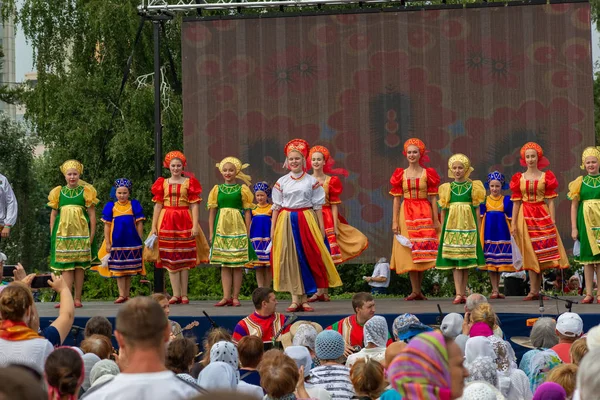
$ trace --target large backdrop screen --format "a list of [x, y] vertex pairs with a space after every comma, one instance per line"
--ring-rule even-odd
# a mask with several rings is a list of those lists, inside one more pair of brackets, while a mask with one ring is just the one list
[[234, 155], [249, 163], [253, 181], [264, 180], [272, 184], [285, 173], [283, 147], [288, 140], [297, 137], [329, 147], [338, 167], [348, 169], [350, 176], [342, 179], [344, 186], [342, 211], [347, 220], [370, 238], [370, 246], [359, 261], [372, 262], [375, 257], [389, 256], [392, 242], [392, 200], [389, 179], [395, 168], [408, 166], [401, 145], [411, 136], [422, 138], [430, 150], [431, 165], [447, 182], [447, 161], [452, 153], [460, 152], [470, 156], [475, 170], [470, 178], [484, 180], [488, 172], [498, 169], [509, 177], [521, 169], [518, 153], [521, 145], [533, 139], [542, 145], [561, 184], [558, 208], [559, 229], [567, 246], [571, 248], [567, 183], [582, 172], [579, 168], [581, 149], [594, 143], [592, 71], [590, 36], [590, 7], [588, 3], [559, 4], [395, 12], [383, 12], [213, 20], [187, 19], [183, 25], [184, 149], [189, 158], [189, 168], [201, 179], [206, 195], [212, 186], [223, 181], [214, 164], [226, 156]]

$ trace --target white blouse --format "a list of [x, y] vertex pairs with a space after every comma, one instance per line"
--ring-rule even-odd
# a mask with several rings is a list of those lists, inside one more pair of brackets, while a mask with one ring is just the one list
[[295, 175], [291, 172], [280, 178], [274, 186], [272, 193], [272, 199], [273, 203], [272, 210], [277, 211], [283, 208], [293, 209], [308, 208], [312, 208], [315, 210], [320, 210], [325, 202], [325, 191], [316, 178], [304, 172]]

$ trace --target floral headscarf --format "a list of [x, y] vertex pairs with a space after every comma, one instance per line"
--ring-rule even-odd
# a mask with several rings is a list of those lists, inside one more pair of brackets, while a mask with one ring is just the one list
[[465, 363], [465, 367], [469, 370], [469, 376], [465, 380], [465, 382], [480, 381], [484, 381], [489, 383], [498, 388], [498, 375], [495, 360], [489, 357], [478, 357], [470, 363]]
[[420, 334], [411, 340], [406, 347], [393, 361], [387, 371], [387, 377], [392, 386], [398, 391], [403, 398], [412, 399], [424, 399], [451, 400], [451, 384], [449, 358], [444, 337], [440, 331], [433, 331]]
[[556, 352], [550, 349], [547, 349], [534, 355], [531, 361], [528, 375], [532, 392], [535, 393], [537, 388], [545, 381], [548, 373], [555, 367], [563, 363], [562, 361]]

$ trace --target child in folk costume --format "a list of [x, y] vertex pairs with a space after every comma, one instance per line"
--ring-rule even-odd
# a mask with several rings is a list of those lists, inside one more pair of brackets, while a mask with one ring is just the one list
[[50, 266], [52, 270], [61, 272], [67, 285], [70, 289], [74, 283], [75, 288], [74, 303], [77, 308], [82, 307], [81, 299], [85, 270], [91, 266], [92, 262], [97, 263], [97, 252], [94, 243], [94, 237], [96, 226], [95, 205], [99, 202], [95, 188], [80, 179], [84, 166], [76, 160], [66, 160], [59, 169], [64, 174], [67, 185], [55, 187], [48, 196], [48, 205], [52, 210], [50, 218], [51, 246]]
[[184, 154], [178, 151], [172, 151], [165, 156], [163, 166], [169, 169], [171, 176], [167, 179], [161, 177], [156, 180], [151, 189], [153, 196], [154, 208], [151, 234], [158, 235], [159, 259], [156, 264], [156, 268], [166, 268], [169, 272], [169, 276], [173, 291], [173, 296], [170, 300], [169, 304], [188, 304], [189, 300], [187, 296], [188, 288], [189, 270], [194, 268], [199, 264], [208, 262], [208, 244], [199, 224], [199, 204], [202, 200], [200, 196], [202, 191], [200, 183], [193, 175], [186, 175], [183, 170], [187, 164]]
[[132, 184], [130, 180], [125, 178], [120, 178], [115, 181], [111, 191], [111, 197], [113, 201], [108, 202], [105, 206], [102, 213], [102, 220], [104, 224], [104, 241], [100, 248], [98, 256], [101, 260], [108, 255], [108, 261], [106, 265], [92, 267], [92, 270], [99, 272], [101, 276], [109, 278], [116, 278], [119, 292], [119, 297], [115, 300], [115, 304], [123, 303], [129, 299], [132, 277], [139, 274], [146, 275], [142, 256], [143, 250], [143, 222], [145, 218], [141, 204], [135, 199], [130, 199]]
[[485, 200], [485, 190], [482, 182], [477, 180], [473, 181], [468, 179], [473, 170], [469, 160], [464, 154], [455, 154], [448, 160], [448, 176], [454, 178], [454, 182], [442, 184], [439, 188], [439, 204], [442, 209], [442, 217], [444, 221], [436, 264], [437, 269], [452, 269], [453, 273], [456, 295], [453, 304], [466, 303], [466, 288], [468, 281], [468, 272], [470, 268], [481, 267], [485, 266], [485, 261], [479, 235], [480, 212], [479, 205]]
[[[251, 211], [254, 207], [253, 200], [253, 195], [249, 188], [251, 177], [241, 171], [249, 166], [234, 157], [226, 157], [221, 162], [216, 164], [224, 179], [224, 184], [214, 186], [209, 195], [207, 206], [209, 210], [209, 240], [211, 244], [210, 263], [222, 265], [221, 274], [224, 298], [214, 306], [240, 306], [239, 296], [243, 275], [243, 267], [250, 262], [256, 260], [256, 255], [248, 237], [251, 220]], [[245, 184], [235, 183], [236, 179], [242, 180]], [[233, 294], [231, 289], [233, 284]]]
[[394, 234], [406, 237], [412, 245], [412, 249], [403, 245], [398, 240], [394, 239], [390, 266], [390, 270], [395, 270], [397, 274], [408, 273], [411, 281], [412, 291], [404, 300], [426, 300], [421, 287], [422, 282], [425, 271], [434, 267], [439, 246], [438, 233], [440, 225], [438, 218], [437, 196], [440, 178], [435, 169], [424, 167], [429, 160], [425, 145], [420, 139], [410, 138], [404, 144], [404, 154], [409, 164], [408, 169], [396, 168], [390, 180], [392, 187], [390, 193], [393, 197], [393, 216], [392, 229]]
[[548, 159], [544, 156], [542, 148], [537, 143], [529, 142], [520, 149], [521, 165], [527, 167], [527, 171], [523, 173], [517, 173], [511, 178], [510, 187], [512, 194], [511, 198], [514, 203], [511, 232], [523, 258], [523, 269], [528, 270], [530, 279], [530, 293], [523, 299], [527, 301], [539, 299], [539, 292], [542, 280], [542, 271], [551, 268], [567, 268], [569, 264], [562, 242], [555, 225], [555, 199], [557, 195], [558, 182], [554, 174], [550, 170], [540, 171], [549, 165]]
[[257, 257], [257, 261], [251, 262], [250, 266], [255, 270], [258, 287], [270, 287], [272, 282], [272, 270], [270, 264], [270, 249], [268, 250], [269, 245], [271, 242], [270, 234], [271, 228], [271, 217], [272, 213], [271, 204], [267, 203], [271, 195], [271, 189], [266, 182], [258, 182], [253, 186], [254, 196], [257, 202], [256, 206], [252, 211], [252, 219], [250, 227], [250, 240]]
[[284, 166], [291, 170], [288, 174], [280, 178], [274, 186], [272, 196], [273, 203], [272, 230], [271, 237], [273, 242], [271, 255], [272, 261], [274, 289], [278, 291], [289, 291], [292, 295], [292, 303], [286, 311], [315, 311], [307, 302], [307, 293], [315, 293], [318, 288], [336, 287], [342, 284], [331, 255], [325, 243], [325, 229], [323, 219], [322, 207], [325, 202], [325, 191], [316, 179], [306, 173], [309, 144], [301, 139], [294, 139], [286, 144], [285, 149], [286, 161]]
[[[594, 303], [593, 291], [594, 283], [594, 273], [600, 278], [600, 175], [599, 171], [600, 163], [600, 149], [596, 147], [588, 147], [583, 151], [581, 169], [586, 171], [587, 175], [579, 177], [570, 183], [568, 197], [572, 202], [571, 211], [572, 239], [580, 241], [580, 255], [576, 257], [577, 261], [584, 265], [584, 269], [586, 288], [586, 296], [581, 303], [587, 304]], [[600, 295], [598, 299], [600, 303]]]
[[[322, 208], [324, 227], [330, 253], [335, 264], [340, 264], [358, 256], [368, 247], [368, 238], [358, 230], [348, 224], [344, 217], [339, 214], [340, 197], [343, 190], [342, 183], [337, 176], [327, 174], [340, 174], [347, 177], [349, 172], [340, 168], [332, 168], [335, 161], [331, 158], [329, 150], [323, 146], [313, 146], [309, 153], [309, 158], [313, 171], [313, 177], [317, 179], [325, 191], [325, 203]], [[318, 288], [317, 292], [307, 302], [324, 301], [330, 301], [328, 294], [328, 288]]]
[[485, 184], [486, 189], [490, 189], [490, 195], [486, 196], [486, 201], [480, 205], [480, 213], [482, 217], [481, 238], [485, 259], [485, 266], [479, 269], [488, 271], [492, 287], [491, 299], [503, 299], [506, 297], [499, 292], [499, 283], [502, 272], [515, 272], [513, 265], [510, 226], [510, 222], [512, 215], [513, 204], [509, 196], [503, 196], [501, 191], [509, 188], [504, 176], [498, 170], [488, 174]]

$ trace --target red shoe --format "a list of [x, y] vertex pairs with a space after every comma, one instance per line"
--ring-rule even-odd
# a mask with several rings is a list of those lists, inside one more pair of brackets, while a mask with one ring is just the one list
[[81, 308], [83, 307], [83, 303], [82, 305], [81, 301], [75, 300], [74, 303], [74, 307], [77, 308]]
[[121, 304], [126, 302], [127, 301], [127, 297], [121, 296], [119, 296], [114, 302], [114, 304]]
[[313, 308], [307, 304], [309, 303], [304, 302], [300, 307], [301, 310], [305, 312], [314, 312], [314, 308]]
[[582, 304], [593, 304], [594, 302], [594, 297], [591, 295], [586, 295], [584, 299], [582, 300]]
[[416, 293], [412, 292], [409, 296], [405, 297], [404, 301], [413, 301], [417, 299], [418, 295]]
[[241, 305], [241, 304], [239, 300], [234, 298], [232, 301], [232, 302], [231, 306], [236, 307], [240, 307]]
[[462, 296], [460, 295], [456, 295], [454, 301], [453, 299], [452, 304], [461, 304], [462, 302]]
[[225, 299], [225, 298], [218, 302], [219, 303], [214, 304], [215, 307], [219, 307], [230, 306], [233, 304], [233, 300], [231, 299]]
[[524, 299], [523, 297], [523, 301], [532, 301], [539, 300], [540, 296], [539, 294], [534, 294], [530, 292]]
[[189, 304], [189, 298], [186, 296], [182, 296], [181, 301], [182, 304]]
[[467, 298], [467, 296], [466, 295], [462, 295], [461, 304], [466, 304]]
[[499, 292], [495, 291], [493, 291], [490, 297], [490, 299], [498, 299], [499, 297]]
[[181, 304], [182, 300], [182, 298], [180, 297], [172, 296], [170, 300], [169, 299], [169, 303], [170, 305], [177, 304]]
[[54, 308], [57, 309], [61, 308], [60, 307], [60, 303], [56, 303], [58, 304], [55, 304]]
[[302, 311], [302, 307], [296, 303], [294, 302], [285, 310], [288, 312], [295, 312]]
[[420, 301], [424, 300], [428, 300], [427, 297], [426, 297], [421, 293], [419, 293], [415, 298], [415, 300]]
[[307, 302], [311, 303], [314, 302], [329, 302], [331, 301], [329, 296], [327, 295], [329, 294], [323, 294], [319, 295], [315, 294], [308, 299]]
[[306, 299], [308, 300], [306, 301], [310, 303], [319, 301], [319, 295], [315, 294], [313, 295], [308, 299]]

